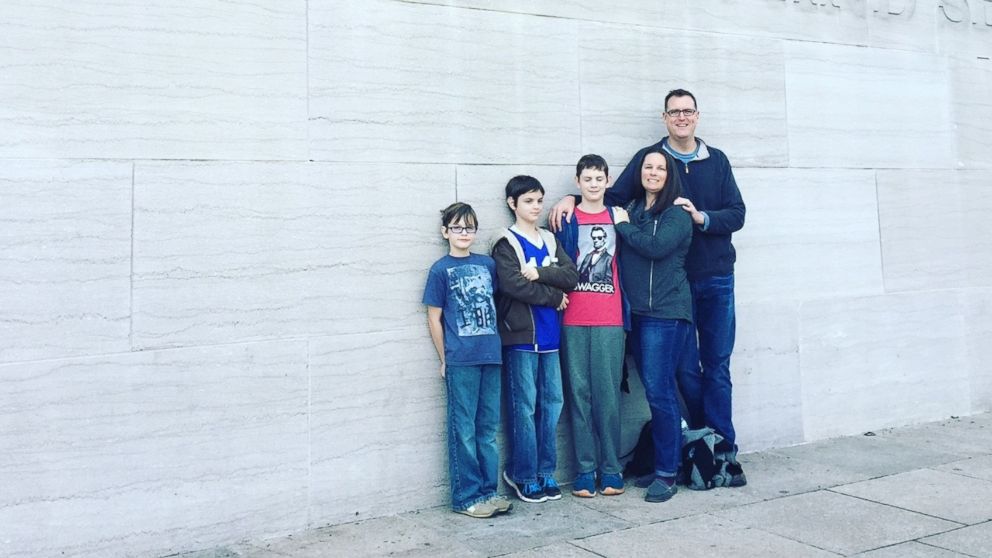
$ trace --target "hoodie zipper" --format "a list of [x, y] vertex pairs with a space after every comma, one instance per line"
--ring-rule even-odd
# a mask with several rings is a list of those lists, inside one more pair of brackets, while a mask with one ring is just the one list
[[536, 323], [534, 319], [533, 309], [532, 306], [529, 310], [530, 317], [532, 325], [533, 339], [534, 353], [539, 352], [539, 348], [536, 337]]
[[[653, 272], [654, 268], [655, 260], [652, 259], [650, 264], [649, 277], [649, 310], [653, 310]], [[656, 219], [653, 226], [653, 237], [656, 235], [658, 220]]]

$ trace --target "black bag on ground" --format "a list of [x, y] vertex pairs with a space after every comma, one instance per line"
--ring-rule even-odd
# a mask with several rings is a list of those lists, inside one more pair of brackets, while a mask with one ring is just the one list
[[683, 431], [682, 442], [682, 461], [680, 473], [680, 483], [692, 490], [707, 490], [715, 487], [728, 486], [732, 478], [732, 472], [728, 470], [730, 463], [716, 456], [714, 448], [723, 438], [710, 428], [706, 427], [700, 429]]
[[625, 465], [623, 471], [623, 478], [632, 479], [654, 473], [654, 458], [653, 453], [654, 449], [651, 428], [651, 423], [649, 419], [642, 428], [637, 443], [632, 451], [629, 455], [633, 454], [631, 458]]
[[[678, 476], [678, 482], [693, 490], [706, 490], [716, 487], [727, 486], [731, 480], [733, 470], [727, 470], [735, 465], [716, 457], [714, 450], [716, 444], [722, 441], [722, 437], [710, 428], [706, 427], [695, 430], [683, 430], [682, 438], [681, 464]], [[654, 448], [650, 420], [642, 428], [637, 443], [631, 453], [631, 458], [626, 464], [623, 471], [624, 478], [633, 479], [654, 473]]]

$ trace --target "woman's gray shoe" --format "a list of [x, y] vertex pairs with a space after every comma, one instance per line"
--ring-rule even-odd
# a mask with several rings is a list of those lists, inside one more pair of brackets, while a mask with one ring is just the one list
[[678, 491], [676, 484], [669, 485], [659, 478], [655, 478], [655, 479], [648, 488], [645, 498], [646, 502], [652, 502], [656, 503], [660, 502], [664, 502], [672, 498]]

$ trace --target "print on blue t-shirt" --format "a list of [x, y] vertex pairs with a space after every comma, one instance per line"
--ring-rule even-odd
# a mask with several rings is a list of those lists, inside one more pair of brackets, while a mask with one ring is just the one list
[[464, 265], [447, 268], [449, 290], [454, 294], [458, 306], [456, 323], [459, 336], [473, 336], [497, 333], [492, 281], [489, 272], [482, 265]]

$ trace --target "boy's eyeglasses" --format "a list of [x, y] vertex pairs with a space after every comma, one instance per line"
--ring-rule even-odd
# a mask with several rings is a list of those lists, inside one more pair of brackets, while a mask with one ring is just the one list
[[447, 228], [449, 232], [456, 234], [461, 234], [463, 233], [471, 235], [476, 234], [478, 228], [472, 227], [465, 227], [455, 225], [457, 226], [448, 226]]
[[677, 118], [680, 114], [685, 117], [690, 117], [697, 113], [697, 109], [672, 109], [665, 112], [670, 117]]

